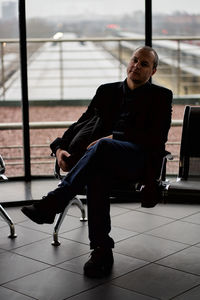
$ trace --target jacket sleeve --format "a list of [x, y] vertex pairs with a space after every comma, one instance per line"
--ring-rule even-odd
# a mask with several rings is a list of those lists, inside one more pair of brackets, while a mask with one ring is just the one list
[[84, 123], [93, 116], [97, 113], [96, 104], [97, 106], [98, 100], [98, 92], [99, 88], [98, 88], [96, 93], [89, 105], [87, 109], [78, 120], [71, 125], [64, 133], [62, 137], [58, 137], [50, 144], [51, 152], [52, 150], [52, 155], [55, 154], [57, 149], [60, 148], [60, 149], [67, 150], [70, 143], [73, 138], [77, 132], [77, 130], [82, 123]]

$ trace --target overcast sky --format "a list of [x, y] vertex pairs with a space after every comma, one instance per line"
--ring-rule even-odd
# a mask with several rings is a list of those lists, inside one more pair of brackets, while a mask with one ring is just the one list
[[[144, 10], [144, 0], [96, 0], [26, 0], [27, 17], [36, 17], [34, 16], [46, 17], [54, 15], [73, 15], [84, 14], [86, 13], [91, 14], [96, 13], [105, 15], [106, 14], [113, 14], [118, 15], [124, 13], [129, 13], [138, 10]], [[152, 0], [153, 10], [154, 13], [160, 12], [163, 13], [172, 13], [177, 10], [182, 12], [186, 11], [189, 13], [200, 13], [200, 0]], [[7, 0], [0, 0], [0, 7], [3, 1], [4, 3]], [[9, 1], [17, 2], [17, 0], [11, 0]]]

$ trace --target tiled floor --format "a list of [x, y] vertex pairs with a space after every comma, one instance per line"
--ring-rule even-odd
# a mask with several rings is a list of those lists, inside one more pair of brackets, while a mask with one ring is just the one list
[[169, 299], [184, 300], [200, 300], [200, 204], [160, 204], [151, 209], [141, 208], [139, 203], [111, 204], [112, 226], [111, 236], [115, 239], [116, 244], [114, 251], [115, 262], [112, 274], [106, 279], [89, 279], [83, 276], [82, 268], [90, 253], [87, 235], [87, 224], [79, 221], [80, 213], [77, 207], [72, 207], [61, 228], [59, 236], [61, 244], [59, 247], [51, 246], [53, 225], [37, 225], [27, 219], [21, 212], [19, 207], [6, 208], [15, 224], [17, 239], [8, 239], [9, 229], [4, 221], [0, 220], [0, 300], [15, 300], [35, 299], [44, 300], [59, 300], [63, 299], [80, 300], [135, 300]]

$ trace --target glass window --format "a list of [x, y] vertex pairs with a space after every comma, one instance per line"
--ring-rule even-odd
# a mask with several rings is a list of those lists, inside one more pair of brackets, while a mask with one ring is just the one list
[[[200, 79], [200, 73], [199, 69], [200, 65], [200, 40], [199, 36], [200, 28], [200, 3], [195, 0], [175, 0], [177, 1], [170, 0], [166, 1], [152, 0], [153, 22], [153, 46], [158, 52], [160, 59], [159, 67], [157, 72], [153, 78], [155, 83], [162, 85], [171, 89], [174, 95], [173, 108], [173, 125], [177, 124], [174, 120], [182, 120], [186, 104], [196, 105], [200, 105]], [[177, 126], [172, 126], [170, 131], [168, 148], [174, 155], [174, 162], [168, 164], [168, 173], [177, 174], [178, 170], [178, 162], [182, 128]]]
[[[30, 112], [30, 122], [48, 122], [75, 121], [85, 111], [86, 107], [94, 95], [97, 88], [100, 84], [124, 79], [126, 75], [126, 64], [133, 50], [137, 45], [144, 44], [144, 1], [135, 4], [130, 0], [126, 0], [118, 3], [114, 0], [81, 0], [77, 1], [69, 0], [51, 0], [45, 1], [33, 0], [27, 0], [26, 5], [28, 48], [28, 77]], [[65, 128], [47, 129], [31, 129], [31, 175], [53, 175], [54, 160], [50, 156], [49, 144], [57, 137], [64, 133]], [[139, 38], [139, 41], [111, 41], [110, 39], [130, 37]]]
[[22, 131], [23, 130], [15, 128], [15, 123], [22, 123], [21, 102], [20, 62], [19, 53], [19, 33], [17, 1], [0, 1], [0, 78], [0, 121], [1, 125], [0, 140], [0, 153], [4, 159], [6, 164], [6, 175], [9, 177], [20, 176], [24, 176], [23, 163]]

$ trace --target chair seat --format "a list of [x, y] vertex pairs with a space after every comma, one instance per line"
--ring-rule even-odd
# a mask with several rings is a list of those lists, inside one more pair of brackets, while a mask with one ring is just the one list
[[196, 179], [195, 178], [191, 180], [179, 180], [175, 182], [171, 182], [171, 184], [169, 189], [176, 189], [174, 188], [182, 190], [190, 189], [188, 190], [200, 191], [200, 178]]
[[193, 179], [183, 180], [183, 179], [175, 181], [176, 182], [170, 182], [170, 184], [168, 188], [168, 196], [172, 196], [172, 195], [188, 197], [188, 196], [200, 197], [200, 178], [191, 178]]
[[9, 179], [3, 174], [0, 174], [0, 181], [4, 181]]

